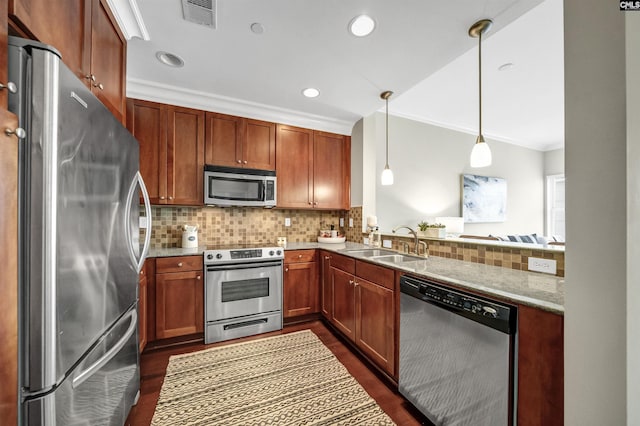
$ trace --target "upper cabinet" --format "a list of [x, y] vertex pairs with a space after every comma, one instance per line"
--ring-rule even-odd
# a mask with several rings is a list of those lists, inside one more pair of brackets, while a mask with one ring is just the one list
[[205, 115], [203, 111], [135, 99], [127, 99], [127, 127], [140, 143], [140, 170], [148, 191], [151, 204], [188, 205], [203, 205], [204, 131]]
[[276, 139], [276, 166], [278, 182], [277, 192], [278, 196], [277, 207], [290, 208], [347, 210], [350, 206], [350, 137], [346, 136], [283, 125], [278, 125]]
[[214, 165], [269, 170], [275, 170], [276, 164], [276, 125], [273, 123], [216, 113], [207, 112], [206, 116], [205, 147], [205, 163]]
[[34, 39], [54, 47], [61, 53], [63, 61], [92, 91], [119, 120], [124, 123], [125, 115], [125, 93], [126, 41], [110, 11], [106, 0], [9, 0], [9, 15], [12, 31], [25, 37]]

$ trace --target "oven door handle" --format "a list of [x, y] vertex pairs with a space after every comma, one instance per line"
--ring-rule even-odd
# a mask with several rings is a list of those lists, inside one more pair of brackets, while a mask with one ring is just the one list
[[214, 266], [207, 266], [207, 272], [224, 271], [229, 270], [252, 269], [267, 267], [282, 267], [282, 261], [278, 261], [276, 262], [258, 262], [252, 263], [234, 264], [230, 264]]

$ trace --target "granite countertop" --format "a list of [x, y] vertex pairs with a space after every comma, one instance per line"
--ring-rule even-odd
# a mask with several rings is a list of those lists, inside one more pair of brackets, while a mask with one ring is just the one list
[[[541, 273], [523, 271], [433, 256], [426, 258], [416, 258], [408, 262], [396, 263], [381, 261], [350, 252], [356, 250], [370, 249], [371, 247], [358, 243], [348, 242], [337, 244], [325, 244], [314, 242], [289, 242], [284, 250], [323, 249], [358, 259], [367, 261], [427, 278], [431, 278], [463, 288], [479, 292], [488, 296], [495, 296], [514, 303], [518, 303], [562, 315], [564, 314], [564, 278]], [[195, 255], [201, 255], [207, 247], [202, 246], [195, 248], [169, 248], [151, 249], [148, 257], [161, 257]]]
[[433, 256], [426, 258], [416, 258], [409, 262], [395, 263], [379, 261], [349, 252], [352, 250], [359, 250], [372, 248], [358, 243], [330, 244], [308, 243], [289, 243], [285, 250], [308, 249], [323, 249], [358, 259], [365, 260], [427, 278], [431, 278], [463, 288], [480, 292], [489, 296], [495, 296], [512, 302], [530, 306], [558, 314], [564, 315], [564, 278], [545, 274], [511, 269]]

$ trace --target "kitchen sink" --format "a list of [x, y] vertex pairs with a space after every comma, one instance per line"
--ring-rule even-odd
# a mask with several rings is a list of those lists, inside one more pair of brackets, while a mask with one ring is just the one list
[[394, 255], [396, 252], [390, 250], [374, 249], [361, 249], [359, 250], [348, 250], [347, 252], [352, 255], [357, 256], [371, 257], [378, 256]]
[[372, 260], [383, 261], [381, 262], [400, 263], [416, 261], [424, 260], [426, 259], [415, 256], [411, 256], [398, 254], [393, 254], [395, 255], [373, 256], [371, 258]]

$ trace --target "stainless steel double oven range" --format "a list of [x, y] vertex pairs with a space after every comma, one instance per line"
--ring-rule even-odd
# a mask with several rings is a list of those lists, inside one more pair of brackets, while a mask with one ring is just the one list
[[205, 343], [211, 343], [282, 329], [282, 317], [283, 249], [279, 247], [241, 247], [235, 246], [231, 248], [220, 247], [204, 251], [205, 277]]

